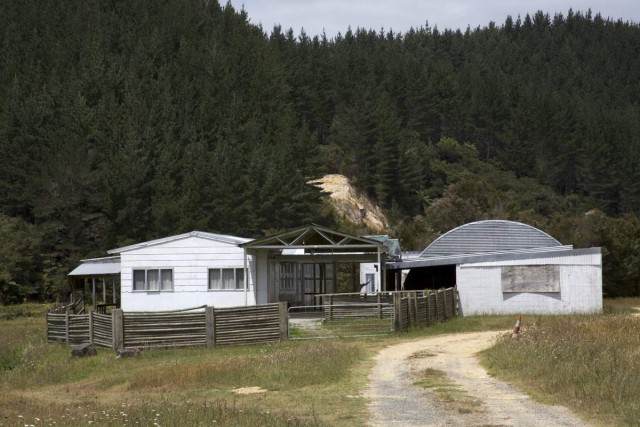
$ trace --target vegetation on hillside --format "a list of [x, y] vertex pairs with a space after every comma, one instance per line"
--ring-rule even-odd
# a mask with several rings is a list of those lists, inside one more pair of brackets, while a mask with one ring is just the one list
[[217, 1], [173, 0], [158, 2], [94, 1], [40, 2], [0, 2], [0, 193], [0, 277], [0, 303], [55, 298], [66, 284], [65, 276], [80, 258], [100, 256], [112, 247], [197, 229], [253, 237], [310, 222], [341, 227], [340, 220], [322, 205], [320, 190], [307, 182], [325, 173], [342, 173], [390, 213], [393, 234], [400, 236], [404, 249], [420, 249], [435, 236], [466, 221], [488, 218], [519, 219], [540, 227], [567, 244], [604, 246], [606, 292], [610, 295], [638, 294], [640, 279], [640, 223], [640, 105], [640, 26], [573, 11], [551, 17], [543, 12], [463, 32], [421, 27], [402, 34], [362, 29], [349, 30], [333, 39], [275, 28], [269, 32], [249, 23], [249, 16]]

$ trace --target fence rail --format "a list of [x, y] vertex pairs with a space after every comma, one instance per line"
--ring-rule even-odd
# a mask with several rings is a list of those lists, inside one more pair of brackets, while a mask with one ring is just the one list
[[400, 331], [409, 329], [411, 327], [426, 325], [453, 317], [458, 316], [459, 312], [458, 307], [458, 295], [456, 287], [434, 291], [405, 292], [394, 294], [394, 310], [396, 318], [396, 330]]
[[276, 341], [287, 337], [286, 303], [279, 303], [256, 306], [228, 308], [201, 307], [199, 311], [125, 313], [118, 309], [114, 310], [108, 315], [95, 312], [84, 315], [46, 313], [47, 342], [72, 344], [86, 342], [91, 342], [99, 346], [117, 349], [125, 347], [167, 347], [250, 343], [257, 342]]
[[313, 306], [296, 306], [289, 308], [289, 339], [308, 339], [357, 337], [387, 335], [394, 331], [394, 320], [393, 305], [388, 303], [341, 303], [330, 306], [326, 304]]
[[412, 327], [429, 324], [458, 315], [458, 297], [455, 287], [444, 290], [433, 291], [380, 293], [371, 295], [349, 294], [322, 295], [322, 304], [311, 307], [292, 307], [288, 313], [286, 302], [244, 307], [218, 308], [202, 306], [196, 311], [159, 312], [151, 313], [125, 313], [119, 309], [114, 309], [110, 315], [93, 312], [83, 315], [46, 313], [47, 340], [51, 343], [74, 343], [91, 342], [95, 345], [117, 349], [125, 347], [165, 347], [234, 344], [284, 340], [299, 334], [307, 336], [315, 334], [318, 330], [313, 322], [295, 324], [296, 333], [289, 334], [290, 315], [301, 317], [316, 317], [332, 336], [359, 336], [407, 330]]

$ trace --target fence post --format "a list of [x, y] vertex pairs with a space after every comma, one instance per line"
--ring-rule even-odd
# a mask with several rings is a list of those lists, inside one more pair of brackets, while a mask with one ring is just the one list
[[[330, 295], [329, 298], [329, 320], [333, 320], [333, 295]], [[324, 297], [323, 299], [323, 304], [324, 302]]]
[[51, 342], [49, 338], [49, 314], [48, 310], [45, 311], [46, 327], [46, 331], [47, 343], [49, 343]]
[[453, 293], [454, 297], [454, 316], [457, 317], [459, 316], [459, 294], [457, 288], [458, 287], [454, 287]]
[[215, 335], [215, 308], [212, 306], [207, 306], [205, 309], [206, 332], [207, 334], [207, 345], [215, 345], [216, 338]]
[[425, 290], [427, 291], [422, 293], [425, 299], [425, 323], [427, 326], [430, 322], [430, 290]]
[[449, 316], [448, 317], [447, 302], [447, 291], [446, 288], [443, 292], [444, 308], [444, 317], [446, 320]]
[[113, 341], [112, 345], [114, 350], [119, 350], [124, 348], [124, 330], [123, 313], [122, 309], [113, 309], [112, 312], [112, 327]]
[[66, 345], [69, 345], [70, 338], [69, 325], [69, 315], [68, 310], [65, 314], [65, 341]]
[[89, 343], [93, 344], [94, 341], [93, 338], [94, 327], [93, 322], [93, 311], [90, 311], [89, 314]]
[[435, 312], [436, 310], [435, 316], [436, 322], [440, 321], [441, 320], [440, 317], [438, 295], [439, 297], [440, 290], [437, 290], [435, 293], [434, 297], [435, 303]]
[[382, 313], [381, 298], [381, 294], [379, 291], [377, 294], [378, 313], [378, 318], [381, 319], [383, 318]]
[[401, 331], [401, 313], [402, 309], [401, 304], [401, 293], [393, 293], [393, 300], [394, 320], [393, 318], [394, 331]]
[[288, 340], [288, 303], [285, 301], [280, 301], [279, 304], [279, 314], [280, 336], [280, 340]]

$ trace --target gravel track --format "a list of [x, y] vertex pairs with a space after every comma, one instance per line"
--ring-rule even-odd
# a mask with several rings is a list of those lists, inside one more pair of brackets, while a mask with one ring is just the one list
[[[369, 399], [370, 426], [573, 426], [580, 427], [590, 425], [562, 407], [537, 403], [507, 383], [491, 378], [480, 365], [474, 354], [490, 346], [499, 333], [495, 332], [485, 332], [445, 335], [399, 344], [385, 348], [375, 357], [375, 365], [370, 374], [369, 383], [365, 396]], [[475, 402], [472, 407], [444, 401], [440, 393], [414, 385], [418, 373], [430, 368], [445, 371], [449, 379], [457, 385], [462, 400]]]

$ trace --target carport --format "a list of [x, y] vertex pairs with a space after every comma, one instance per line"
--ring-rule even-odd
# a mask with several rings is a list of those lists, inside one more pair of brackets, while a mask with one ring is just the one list
[[312, 224], [239, 245], [244, 249], [245, 267], [251, 254], [254, 258], [256, 277], [254, 282], [256, 291], [256, 302], [260, 304], [286, 301], [293, 305], [315, 305], [315, 295], [337, 292], [337, 263], [377, 263], [379, 291], [386, 291], [385, 263], [388, 250], [383, 242], [373, 239], [342, 233], [316, 224]]

